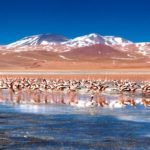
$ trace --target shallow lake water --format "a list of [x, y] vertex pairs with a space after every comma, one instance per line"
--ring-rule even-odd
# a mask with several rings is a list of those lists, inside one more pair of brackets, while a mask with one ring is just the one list
[[88, 149], [100, 149], [105, 150], [110, 149], [121, 150], [146, 150], [150, 149], [150, 119], [149, 115], [150, 113], [150, 109], [142, 106], [134, 108], [130, 108], [130, 107], [118, 109], [102, 108], [99, 107], [95, 108], [78, 108], [65, 105], [53, 105], [48, 104], [46, 105], [42, 104], [38, 105], [26, 104], [18, 104], [0, 103], [0, 149], [24, 149], [22, 150], [31, 149], [66, 149], [70, 150], [73, 149], [85, 150]]

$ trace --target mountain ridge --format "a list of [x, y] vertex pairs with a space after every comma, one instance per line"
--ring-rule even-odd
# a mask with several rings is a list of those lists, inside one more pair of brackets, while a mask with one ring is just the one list
[[75, 46], [79, 46], [79, 47], [92, 45], [97, 44], [114, 45], [125, 44], [129, 44], [134, 43], [130, 41], [120, 37], [110, 36], [102, 36], [96, 33], [92, 33], [87, 35], [77, 37], [72, 39], [69, 39], [62, 35], [54, 34], [42, 34], [30, 36], [28, 36], [7, 45], [5, 46], [11, 48], [11, 47], [24, 46], [28, 46], [49, 45], [60, 44], [64, 45]]
[[67, 38], [62, 35], [50, 34], [43, 34], [26, 37], [22, 39], [8, 45], [4, 46], [0, 46], [0, 57], [1, 61], [0, 64], [0, 68], [10, 68], [8, 69], [16, 68], [36, 69], [56, 69], [54, 68], [61, 69], [91, 69], [91, 66], [96, 69], [107, 68], [138, 68], [150, 68], [150, 43], [148, 42], [135, 43], [120, 37], [110, 36], [104, 36], [97, 34], [94, 33], [82, 36], [72, 39]]
[[[87, 47], [97, 45], [104, 45], [105, 47], [109, 46], [114, 49], [118, 50], [122, 52], [128, 52], [129, 55], [134, 54], [132, 55], [142, 54], [142, 55], [150, 58], [150, 42], [146, 42], [136, 43], [133, 42], [120, 37], [112, 36], [103, 36], [99, 34], [95, 33], [91, 33], [91, 34], [80, 36], [73, 39], [69, 39], [62, 35], [54, 34], [42, 34], [25, 37], [17, 41], [2, 47], [1, 49], [11, 52], [33, 51], [43, 50], [44, 51], [49, 51], [59, 53], [71, 51], [74, 49]], [[86, 56], [86, 52], [85, 50], [85, 54]], [[93, 50], [94, 52], [94, 47]]]

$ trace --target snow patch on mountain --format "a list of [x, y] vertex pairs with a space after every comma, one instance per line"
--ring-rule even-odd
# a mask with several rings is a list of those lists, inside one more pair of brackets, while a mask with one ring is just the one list
[[82, 36], [75, 38], [63, 43], [62, 44], [72, 47], [82, 47], [98, 44], [105, 44], [105, 42], [103, 38], [99, 35], [95, 34], [90, 34], [88, 35]]
[[120, 37], [110, 36], [103, 36], [104, 40], [105, 40], [105, 44], [108, 45], [120, 45], [125, 46], [129, 44], [132, 44], [133, 42], [126, 40]]
[[73, 60], [62, 55], [59, 55], [59, 57], [65, 60]]

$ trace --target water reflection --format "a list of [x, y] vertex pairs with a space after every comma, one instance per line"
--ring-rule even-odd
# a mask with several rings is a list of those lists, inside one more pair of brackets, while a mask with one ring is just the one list
[[25, 89], [23, 90], [18, 85], [17, 89], [19, 90], [15, 91], [11, 90], [13, 89], [1, 89], [0, 92], [0, 101], [1, 103], [20, 104], [55, 104], [60, 105], [64, 104], [73, 106], [82, 107], [97, 107], [118, 108], [122, 108], [127, 106], [138, 107], [142, 106], [146, 107], [150, 107], [150, 100], [149, 96], [137, 95], [125, 93], [115, 94], [110, 94], [105, 92], [86, 92], [76, 91], [72, 90], [64, 91], [64, 89], [54, 90], [47, 90], [47, 89], [43, 91], [39, 90], [39, 88], [33, 90], [29, 89]]

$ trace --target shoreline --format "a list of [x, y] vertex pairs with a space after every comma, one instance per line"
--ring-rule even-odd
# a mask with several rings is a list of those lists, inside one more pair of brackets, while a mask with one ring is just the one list
[[89, 70], [90, 71], [76, 70], [73, 71], [69, 70], [65, 70], [61, 71], [57, 70], [41, 71], [4, 71], [0, 71], [0, 76], [1, 78], [5, 77], [24, 78], [28, 77], [35, 78], [52, 78], [69, 79], [99, 79], [116, 80], [138, 80], [142, 81], [146, 80], [150, 80], [150, 71], [148, 70], [119, 70], [115, 69], [117, 70], [97, 70], [93, 71]]

